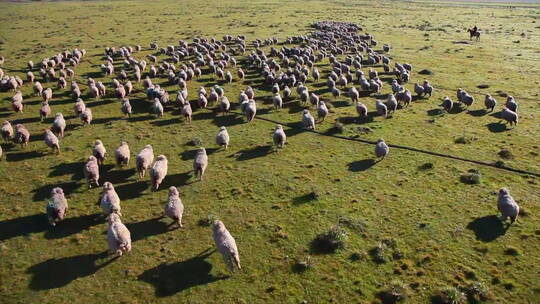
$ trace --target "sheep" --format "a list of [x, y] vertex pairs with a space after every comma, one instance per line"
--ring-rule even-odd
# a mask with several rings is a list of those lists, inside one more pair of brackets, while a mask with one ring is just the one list
[[64, 78], [63, 76], [59, 78], [58, 83], [58, 88], [63, 89], [65, 89], [67, 85], [67, 80], [66, 82], [65, 76]]
[[51, 131], [56, 135], [63, 139], [64, 136], [64, 131], [66, 127], [66, 122], [62, 113], [56, 113], [53, 123], [51, 127]]
[[317, 109], [318, 119], [322, 122], [324, 121], [329, 112], [329, 111], [323, 100], [319, 101], [318, 110]]
[[13, 101], [12, 102], [12, 108], [15, 113], [23, 113], [24, 106], [22, 102], [17, 100]]
[[88, 125], [90, 125], [93, 118], [93, 115], [91, 109], [85, 107], [84, 109], [79, 116], [83, 125], [83, 126]]
[[100, 202], [100, 206], [104, 214], [104, 215], [108, 216], [114, 213], [120, 216], [122, 216], [121, 212], [120, 199], [114, 188], [113, 184], [109, 182], [105, 182], [103, 185], [103, 190], [101, 196]]
[[219, 98], [218, 94], [213, 87], [212, 89], [211, 87], [211, 91], [207, 99], [208, 103], [212, 104], [218, 100]]
[[506, 108], [507, 108], [512, 111], [517, 113], [518, 104], [517, 103], [514, 98], [515, 97], [509, 96], [508, 96], [505, 104]]
[[319, 102], [319, 97], [315, 94], [312, 92], [311, 94], [310, 92], [309, 100], [312, 106], [313, 105], [317, 105]]
[[397, 93], [395, 93], [395, 98], [397, 99], [398, 103], [403, 103], [403, 105], [404, 107], [409, 106], [412, 101], [412, 95], [410, 91], [411, 90], [406, 89], [403, 91], [401, 91]]
[[273, 98], [272, 99], [273, 105], [275, 110], [276, 109], [282, 109], [283, 103], [283, 101], [279, 93], [275, 93]]
[[229, 112], [230, 110], [230, 103], [229, 99], [225, 96], [222, 96], [220, 99], [220, 103], [219, 105], [220, 111], [224, 114]]
[[231, 83], [233, 82], [233, 77], [231, 72], [229, 71], [227, 71], [225, 75], [225, 78], [226, 82]]
[[331, 90], [333, 97], [336, 98], [340, 97], [341, 93], [341, 92], [338, 88], [334, 87]]
[[320, 78], [320, 73], [317, 68], [313, 68], [312, 75], [314, 82], [319, 82]]
[[92, 152], [93, 155], [96, 159], [98, 164], [103, 165], [104, 161], [106, 158], [106, 149], [101, 140], [95, 140]]
[[32, 62], [31, 60], [27, 62], [27, 66], [29, 70], [33, 70], [34, 66], [33, 60]]
[[417, 83], [415, 83], [414, 86], [414, 90], [418, 97], [421, 97], [424, 92], [424, 87], [420, 85]]
[[358, 101], [357, 103], [356, 101], [356, 111], [359, 117], [359, 119], [366, 117], [367, 117], [368, 111], [367, 107], [362, 103]]
[[160, 185], [163, 181], [167, 174], [168, 168], [168, 161], [165, 155], [159, 155], [153, 165], [149, 172], [152, 184], [154, 190], [158, 190]]
[[203, 109], [207, 107], [208, 103], [208, 101], [205, 95], [201, 93], [199, 93], [198, 102], [198, 106]]
[[256, 108], [256, 104], [254, 100], [252, 99], [250, 99], [247, 104], [247, 105], [245, 109], [245, 113], [247, 122], [251, 122], [255, 117], [257, 109]]
[[229, 144], [230, 138], [227, 130], [225, 126], [221, 126], [219, 131], [216, 136], [216, 144], [221, 147], [224, 147], [225, 150], [227, 150]]
[[196, 154], [194, 159], [193, 168], [195, 172], [195, 174], [198, 180], [201, 181], [203, 180], [203, 176], [208, 165], [208, 157], [205, 148], [199, 148]]
[[385, 118], [387, 118], [388, 112], [387, 106], [381, 101], [380, 100], [376, 100], [375, 106], [376, 106], [377, 113]]
[[42, 121], [50, 115], [51, 111], [51, 109], [48, 103], [44, 102], [42, 102], [42, 105], [39, 111], [40, 119]]
[[169, 187], [168, 200], [164, 208], [164, 214], [173, 220], [173, 224], [176, 224], [179, 228], [183, 228], [182, 222], [182, 218], [184, 210], [184, 206], [179, 196], [179, 192], [177, 188], [173, 186]]
[[445, 96], [443, 100], [442, 105], [445, 111], [449, 114], [453, 107], [453, 101], [447, 96]]
[[89, 188], [91, 188], [94, 183], [97, 186], [99, 186], [99, 171], [98, 160], [95, 156], [91, 155], [93, 156], [88, 157], [87, 161], [84, 166], [83, 169], [83, 173], [86, 180]]
[[430, 95], [428, 96], [431, 97], [433, 91], [433, 87], [431, 85], [428, 80], [424, 80], [423, 84], [422, 86], [424, 90], [423, 91], [424, 96], [426, 95]]
[[289, 87], [287, 86], [285, 86], [283, 90], [283, 98], [286, 100], [290, 98], [292, 93]]
[[127, 252], [131, 251], [131, 236], [130, 232], [126, 226], [122, 223], [119, 215], [114, 213], [108, 216], [108, 224], [107, 237], [109, 249], [109, 254], [115, 254], [121, 256]]
[[27, 77], [27, 82], [29, 82], [34, 83], [35, 79], [35, 75], [30, 71], [28, 71], [26, 75]]
[[10, 122], [8, 121], [4, 121], [2, 124], [1, 130], [0, 130], [2, 137], [3, 138], [5, 142], [8, 142], [13, 136], [13, 132], [14, 134], [13, 128]]
[[382, 138], [381, 138], [379, 139], [378, 139], [376, 144], [375, 147], [375, 156], [378, 158], [384, 159], [385, 157], [389, 152], [389, 148]]
[[52, 98], [53, 93], [51, 88], [47, 88], [42, 92], [42, 96], [43, 102], [49, 102]]
[[126, 92], [126, 96], [128, 96], [132, 94], [133, 88], [133, 83], [132, 85], [131, 81], [127, 81], [124, 86], [125, 92]]
[[28, 144], [30, 139], [30, 134], [29, 132], [24, 125], [20, 124], [16, 124], [15, 126], [15, 130], [14, 141], [22, 146], [21, 147], [21, 148], [25, 148]]
[[403, 86], [399, 85], [397, 81], [397, 80], [393, 79], [395, 80], [392, 80], [392, 85], [391, 83], [392, 91], [395, 94], [402, 91], [404, 89]]
[[121, 109], [122, 113], [126, 116], [131, 117], [132, 113], [132, 107], [128, 98], [124, 98], [122, 101]]
[[490, 112], [493, 112], [494, 109], [497, 104], [497, 103], [496, 99], [491, 96], [490, 94], [486, 94], [485, 97], [484, 104], [486, 108], [490, 110]]
[[188, 123], [191, 123], [192, 117], [191, 119], [192, 113], [192, 109], [190, 103], [186, 101], [183, 105], [182, 109], [181, 110], [181, 114], [187, 119]]
[[244, 71], [240, 68], [237, 69], [237, 74], [238, 78], [243, 79], [245, 78], [245, 74]]
[[151, 112], [152, 113], [158, 117], [163, 117], [164, 110], [163, 106], [158, 98], [155, 98], [153, 103], [150, 108]]
[[511, 223], [515, 222], [518, 216], [519, 212], [519, 206], [509, 192], [508, 189], [503, 187], [499, 190], [497, 204], [498, 209], [501, 214], [500, 220], [503, 221], [510, 217]]
[[241, 270], [239, 254], [235, 240], [222, 222], [217, 219], [213, 224], [213, 238], [215, 242], [217, 249], [221, 254], [227, 267], [231, 272], [234, 271], [235, 267]]
[[311, 114], [308, 109], [304, 109], [303, 111], [302, 120], [303, 127], [307, 129], [314, 130], [315, 130], [315, 121], [314, 117]]
[[121, 143], [119, 147], [115, 150], [115, 156], [116, 164], [117, 166], [121, 166], [128, 165], [130, 158], [130, 151], [128, 143], [125, 141], [121, 141]]
[[51, 192], [51, 197], [48, 202], [46, 208], [46, 212], [49, 224], [52, 226], [56, 226], [56, 224], [63, 220], [66, 214], [68, 207], [68, 202], [64, 194], [63, 189], [59, 187], [54, 187]]
[[395, 112], [397, 109], [398, 104], [397, 100], [395, 96], [391, 94], [388, 94], [387, 100], [386, 100], [385, 104], [387, 107], [388, 112]]
[[502, 112], [501, 113], [501, 117], [508, 123], [516, 125], [518, 124], [519, 117], [517, 113], [512, 111], [511, 110], [507, 108], [503, 108]]
[[125, 98], [126, 96], [126, 88], [125, 90], [124, 86], [121, 85], [115, 89], [115, 96], [119, 99], [121, 100]]
[[41, 96], [43, 92], [43, 87], [39, 81], [36, 81], [33, 86], [33, 90], [36, 96]]
[[48, 147], [53, 149], [53, 153], [55, 150], [59, 155], [60, 153], [60, 146], [59, 139], [53, 133], [50, 129], [46, 129], [45, 132], [44, 137], [44, 141], [45, 143]]
[[277, 124], [273, 133], [273, 142], [277, 149], [278, 148], [283, 148], [286, 142], [286, 135], [281, 124]]
[[359, 97], [359, 93], [357, 89], [355, 87], [351, 87], [349, 91], [349, 97], [351, 98], [351, 102], [354, 102], [352, 103], [358, 102]]

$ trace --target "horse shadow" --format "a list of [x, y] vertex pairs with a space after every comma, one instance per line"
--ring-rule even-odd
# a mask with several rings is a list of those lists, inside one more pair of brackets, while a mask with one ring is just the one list
[[117, 258], [112, 258], [102, 262], [98, 263], [99, 260], [107, 258], [107, 251], [101, 253], [85, 254], [61, 258], [52, 258], [46, 261], [34, 265], [28, 268], [26, 272], [33, 275], [29, 284], [29, 288], [33, 290], [45, 290], [59, 288], [67, 285], [76, 279], [86, 277], [96, 273], [100, 269], [106, 266], [115, 260]]
[[163, 263], [151, 269], [147, 270], [137, 277], [138, 279], [153, 285], [155, 289], [155, 295], [158, 297], [168, 297], [193, 287], [207, 284], [228, 278], [230, 276], [216, 276], [211, 273], [213, 267], [206, 259], [216, 250], [207, 249], [196, 256], [184, 261], [172, 263]]
[[495, 215], [490, 215], [488, 216], [480, 217], [475, 219], [467, 225], [467, 229], [471, 230], [475, 233], [476, 239], [485, 242], [490, 242], [495, 240], [499, 237], [505, 234], [509, 226], [505, 227], [498, 217]]

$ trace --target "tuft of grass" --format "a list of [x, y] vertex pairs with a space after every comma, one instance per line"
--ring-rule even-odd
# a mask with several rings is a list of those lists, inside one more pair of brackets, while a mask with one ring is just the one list
[[348, 228], [358, 233], [364, 233], [366, 230], [366, 226], [367, 226], [364, 220], [352, 218], [344, 216], [338, 219], [338, 224]]
[[419, 166], [419, 169], [422, 170], [430, 170], [434, 168], [434, 164], [430, 162], [427, 162]]
[[302, 273], [313, 267], [313, 263], [310, 255], [304, 257], [296, 259], [295, 263], [292, 266], [292, 271], [296, 273]]
[[381, 291], [377, 294], [378, 298], [385, 304], [391, 304], [403, 302], [407, 299], [408, 295], [408, 286], [402, 282], [397, 280], [393, 281], [389, 284], [385, 290]]
[[207, 227], [212, 225], [215, 221], [219, 219], [217, 216], [210, 214], [203, 218], [198, 220], [198, 225], [200, 226]]
[[469, 169], [467, 173], [462, 174], [460, 177], [461, 182], [465, 183], [466, 184], [480, 184], [481, 182], [481, 173], [476, 169]]
[[505, 251], [504, 249], [504, 253], [505, 255], [516, 256], [520, 256], [522, 254], [520, 250], [517, 248], [513, 246], [506, 246]]
[[490, 294], [489, 289], [487, 285], [481, 282], [477, 281], [476, 281], [466, 287], [466, 294], [469, 300], [469, 302], [475, 303], [488, 301], [490, 297]]
[[512, 150], [510, 150], [506, 148], [502, 148], [498, 153], [499, 156], [504, 159], [513, 159], [514, 157], [511, 151]]
[[434, 297], [434, 303], [447, 304], [462, 304], [466, 303], [467, 299], [465, 294], [457, 288], [453, 287], [448, 287], [438, 291]]
[[374, 262], [378, 264], [382, 264], [387, 262], [386, 251], [386, 246], [381, 241], [379, 244], [371, 249], [370, 248], [369, 254]]
[[348, 235], [346, 231], [338, 225], [335, 225], [325, 232], [320, 234], [313, 240], [312, 244], [312, 248], [314, 252], [321, 253], [333, 253], [339, 249], [344, 249]]

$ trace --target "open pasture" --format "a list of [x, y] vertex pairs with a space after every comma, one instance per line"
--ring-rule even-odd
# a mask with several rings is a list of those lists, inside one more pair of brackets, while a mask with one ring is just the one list
[[[28, 147], [3, 142], [0, 174], [0, 303], [385, 303], [399, 295], [411, 303], [440, 303], [449, 289], [470, 296], [458, 303], [474, 303], [475, 289], [484, 291], [488, 303], [538, 303], [540, 299], [540, 77], [540, 5], [533, 3], [502, 4], [425, 1], [212, 1], [116, 1], [0, 2], [0, 56], [4, 56], [3, 73], [22, 78], [23, 114], [12, 111], [13, 90], [0, 92], [0, 119], [26, 126], [31, 135]], [[325, 20], [356, 23], [379, 42], [372, 50], [388, 57], [392, 69], [395, 63], [411, 63], [410, 81], [402, 84], [414, 97], [411, 103], [384, 118], [376, 113], [375, 100], [387, 100], [395, 74], [384, 73], [382, 63], [361, 65], [367, 79], [370, 69], [376, 70], [383, 85], [379, 93], [362, 92], [352, 67], [354, 82], [346, 85], [361, 90], [359, 101], [366, 105], [370, 114], [361, 120], [345, 88], [336, 99], [326, 85], [332, 66], [328, 55], [313, 65], [322, 73], [320, 81], [313, 80], [311, 67], [305, 86], [327, 104], [329, 114], [312, 132], [302, 127], [302, 111], [307, 107], [316, 118], [318, 109], [301, 104], [296, 87], [280, 111], [272, 107], [272, 85], [263, 83], [262, 67], [251, 55], [254, 40], [276, 37], [279, 43], [260, 47], [266, 56], [285, 66], [277, 56], [270, 57], [271, 48], [294, 47], [307, 43], [284, 43], [288, 37], [313, 34], [313, 23]], [[171, 95], [162, 117], [154, 116], [143, 82], [135, 82], [132, 67], [125, 68], [123, 57], [113, 57], [114, 75], [105, 75], [99, 66], [106, 63], [105, 48], [141, 45], [131, 56], [148, 61], [143, 80], [150, 70], [149, 54], [157, 57], [156, 67], [172, 58], [159, 49], [198, 37], [221, 39], [230, 34], [234, 41], [225, 43], [232, 55], [237, 35], [245, 35], [246, 52], [233, 54], [238, 65], [223, 68], [233, 74], [232, 84], [217, 78], [207, 65], [200, 66], [203, 75], [187, 81], [188, 100], [193, 108], [192, 123], [187, 123], [175, 98], [180, 87], [163, 72], [151, 80]], [[112, 182], [122, 203], [122, 221], [131, 232], [132, 250], [116, 260], [107, 255], [107, 225], [98, 203], [102, 187], [88, 188], [82, 170], [97, 138], [103, 142], [109, 155], [100, 169], [100, 184]], [[37, 67], [32, 70], [44, 87], [53, 89], [50, 117], [40, 120], [41, 99], [26, 81], [27, 64], [75, 48], [87, 50], [68, 82], [66, 90], [57, 88], [57, 81], [44, 82]], [[153, 190], [148, 176], [140, 180], [135, 169], [135, 155], [150, 143], [156, 157], [162, 153], [168, 160], [168, 173], [158, 191]], [[230, 273], [215, 247], [210, 223], [220, 218], [237, 241], [243, 270]], [[65, 219], [54, 227], [48, 226], [45, 207], [54, 187], [62, 187], [70, 206]], [[169, 229], [170, 219], [162, 217], [169, 186], [178, 187], [185, 208], [182, 229]], [[508, 228], [498, 220], [497, 193], [502, 186], [508, 188], [520, 207], [520, 217]], [[204, 109], [198, 107], [198, 88], [204, 86], [209, 93], [214, 84], [222, 87], [231, 103], [232, 113], [220, 114], [215, 103]], [[124, 67], [135, 88], [129, 98], [134, 114], [125, 118], [112, 83]], [[64, 138], [60, 138], [60, 154], [52, 153], [42, 139], [58, 111], [64, 114], [67, 124]], [[78, 82], [85, 105], [93, 111], [93, 122], [85, 127], [74, 113], [70, 81]], [[336, 225], [345, 245], [333, 253], [321, 252], [315, 238]], [[257, 112], [254, 121], [247, 123], [237, 98], [248, 85], [254, 89]], [[499, 115], [509, 94], [518, 102], [519, 123], [515, 126], [506, 125]], [[198, 146], [205, 147], [210, 161], [203, 181], [196, 181], [192, 167]], [[441, 105], [446, 95], [456, 102], [456, 88], [463, 88], [476, 99], [470, 107], [457, 105], [448, 113]], [[114, 165], [114, 150], [125, 140], [131, 148], [131, 162], [122, 168]], [[277, 121], [283, 125], [288, 143], [276, 153], [271, 137]], [[108, 94], [97, 99], [89, 96], [88, 77], [104, 83]], [[372, 143], [381, 137], [391, 146], [388, 156], [377, 162]], [[227, 151], [215, 145], [215, 135], [225, 125], [231, 138]], [[413, 86], [426, 80], [435, 88], [431, 97], [416, 97]], [[482, 162], [486, 165], [399, 148], [395, 145]], [[499, 102], [492, 112], [484, 110], [484, 95], [489, 93]], [[481, 41], [470, 41], [466, 30], [476, 24], [481, 30]], [[198, 62], [193, 52], [175, 64], [177, 73], [183, 62]], [[334, 57], [341, 63], [354, 54], [350, 51]], [[480, 174], [477, 180], [463, 178], [471, 169]], [[236, 68], [244, 69], [245, 79], [238, 79]], [[383, 43], [391, 45], [389, 53], [382, 52]]]

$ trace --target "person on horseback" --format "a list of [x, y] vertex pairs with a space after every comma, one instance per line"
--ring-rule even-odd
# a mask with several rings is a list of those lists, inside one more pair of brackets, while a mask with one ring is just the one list
[[478, 32], [478, 27], [475, 25], [472, 30], [474, 34], [475, 33]]

